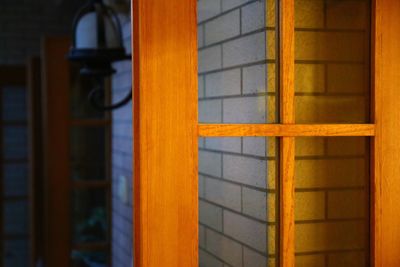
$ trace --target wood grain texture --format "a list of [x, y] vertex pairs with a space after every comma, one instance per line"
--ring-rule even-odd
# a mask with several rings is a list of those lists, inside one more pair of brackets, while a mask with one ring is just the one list
[[206, 137], [235, 137], [246, 136], [253, 137], [276, 136], [286, 137], [305, 136], [374, 136], [375, 132], [375, 126], [372, 124], [329, 124], [317, 125], [289, 124], [285, 125], [281, 124], [200, 124], [198, 127], [199, 136]]
[[373, 79], [375, 101], [374, 106], [374, 119], [376, 126], [376, 134], [373, 145], [373, 182], [372, 186], [373, 198], [373, 243], [374, 267], [395, 267], [400, 266], [400, 257], [399, 253], [400, 241], [400, 163], [399, 159], [400, 151], [400, 111], [399, 107], [400, 99], [400, 39], [398, 38], [400, 30], [400, 1], [384, 0], [375, 0], [374, 33], [374, 48], [373, 52], [374, 74], [374, 81]]
[[45, 253], [45, 260], [46, 266], [52, 266], [65, 267], [70, 266], [71, 238], [71, 232], [69, 227], [70, 221], [70, 185], [69, 180], [70, 176], [69, 169], [69, 129], [68, 125], [69, 113], [69, 88], [70, 84], [69, 79], [69, 64], [65, 56], [69, 50], [70, 44], [69, 38], [61, 37], [48, 37], [43, 40], [42, 47], [42, 75], [43, 89], [42, 93], [44, 134], [45, 188], [45, 213], [46, 219], [45, 230], [46, 228], [45, 239], [46, 246]]
[[179, 0], [153, 0], [137, 0], [133, 2], [134, 48], [134, 111], [134, 173], [135, 267], [198, 267], [198, 199], [197, 112], [197, 49], [196, 0], [183, 1]]
[[279, 19], [280, 23], [279, 28], [279, 56], [279, 60], [280, 64], [279, 68], [280, 86], [280, 123], [287, 124], [295, 123], [294, 106], [295, 95], [294, 80], [295, 76], [294, 69], [295, 65], [294, 42], [294, 0], [281, 0], [279, 3]]
[[280, 226], [279, 230], [280, 236], [279, 235], [280, 245], [280, 257], [279, 255], [280, 266], [285, 267], [294, 267], [295, 263], [294, 250], [295, 252], [295, 175], [295, 137], [283, 137], [280, 141], [280, 183], [279, 187], [280, 191]]
[[[280, 244], [279, 253], [280, 251], [279, 260], [281, 267], [294, 267], [295, 263], [295, 249], [294, 245], [295, 241], [295, 222], [294, 197], [295, 193], [294, 188], [295, 143], [294, 137], [282, 137], [280, 140], [280, 179], [279, 185], [280, 191], [280, 226], [279, 230], [280, 234], [279, 240]], [[291, 124], [295, 123], [295, 112], [294, 101], [295, 97], [294, 78], [295, 73], [294, 70], [295, 59], [294, 48], [294, 23], [295, 19], [294, 0], [281, 0], [279, 3], [279, 41], [280, 45], [279, 58], [280, 65], [279, 70], [279, 75], [280, 83], [279, 87], [280, 97], [280, 123], [285, 124]]]

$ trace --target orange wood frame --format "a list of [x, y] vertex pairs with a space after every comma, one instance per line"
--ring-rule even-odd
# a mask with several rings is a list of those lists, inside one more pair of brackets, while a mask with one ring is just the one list
[[386, 0], [373, 0], [372, 41], [372, 124], [308, 125], [295, 125], [294, 114], [294, 0], [280, 0], [280, 72], [281, 124], [270, 125], [238, 124], [231, 125], [198, 124], [197, 115], [197, 73], [196, 0], [183, 1], [179, 0], [133, 0], [134, 48], [134, 147], [135, 257], [135, 267], [198, 267], [198, 247], [197, 140], [198, 136], [209, 137], [236, 136], [276, 136], [281, 138], [280, 245], [279, 258], [281, 267], [294, 267], [294, 136], [372, 136], [371, 209], [371, 264], [377, 267], [400, 267], [400, 215], [398, 211], [400, 203], [400, 143], [399, 139], [400, 129], [400, 41], [398, 37], [400, 30], [400, 1]]

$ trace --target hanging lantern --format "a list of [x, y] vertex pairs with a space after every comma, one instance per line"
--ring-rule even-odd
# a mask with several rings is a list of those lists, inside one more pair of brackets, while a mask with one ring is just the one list
[[[116, 72], [112, 67], [112, 63], [116, 61], [131, 59], [131, 55], [127, 55], [123, 44], [122, 29], [118, 15], [112, 8], [104, 4], [102, 0], [90, 0], [78, 13], [74, 21], [73, 29], [72, 46], [68, 55], [69, 61], [79, 62], [82, 66], [80, 71], [81, 75], [86, 75], [95, 77], [103, 82], [103, 78], [111, 75]], [[106, 109], [113, 109], [121, 106], [129, 102], [131, 98], [131, 93], [120, 103], [107, 107], [99, 107], [98, 100], [99, 96], [104, 95], [104, 86], [102, 85], [92, 91], [89, 95], [90, 100], [97, 108]]]

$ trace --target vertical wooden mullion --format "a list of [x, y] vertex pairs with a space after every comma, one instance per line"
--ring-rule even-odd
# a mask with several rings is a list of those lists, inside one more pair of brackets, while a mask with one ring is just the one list
[[[371, 210], [370, 214], [370, 229], [371, 237], [370, 241], [371, 265], [377, 267], [381, 267], [381, 259], [380, 254], [381, 246], [379, 238], [381, 230], [378, 215], [381, 209], [380, 204], [380, 194], [379, 185], [377, 182], [379, 166], [374, 166], [377, 159], [376, 154], [378, 150], [376, 147], [378, 144], [380, 133], [377, 133], [377, 127], [376, 129], [376, 136], [372, 138], [371, 147], [371, 166], [370, 203]], [[372, 0], [371, 33], [371, 78], [371, 112], [370, 114], [372, 122], [376, 124], [377, 120], [376, 116], [379, 112], [380, 105], [377, 103], [376, 98], [379, 94], [377, 91], [379, 83], [380, 72], [380, 58], [379, 51], [381, 51], [380, 37], [379, 28], [381, 15], [378, 11], [379, 4], [379, 0]]]
[[[294, 267], [295, 234], [294, 229], [294, 195], [295, 197], [294, 187], [295, 141], [294, 137], [282, 137], [280, 143], [280, 253], [279, 258], [281, 267]], [[294, 19], [294, 0], [281, 0], [279, 11], [279, 35], [280, 75], [280, 118], [282, 124], [295, 124], [294, 111]]]
[[399, 248], [400, 242], [400, 215], [399, 211], [400, 193], [400, 163], [398, 159], [400, 154], [400, 143], [399, 139], [400, 127], [400, 110], [398, 106], [400, 102], [400, 78], [399, 74], [400, 68], [400, 42], [398, 36], [400, 29], [400, 2], [388, 0], [374, 0], [373, 40], [373, 74], [374, 108], [373, 115], [376, 131], [373, 143], [372, 170], [372, 192], [373, 208], [371, 225], [373, 245], [372, 244], [373, 262], [375, 267], [390, 267], [400, 266]]
[[41, 64], [39, 56], [28, 59], [27, 66], [27, 83], [28, 127], [29, 149], [29, 186], [30, 216], [29, 231], [30, 229], [30, 248], [31, 246], [30, 266], [33, 267], [37, 266], [37, 262], [42, 261], [44, 256], [44, 216], [43, 207], [44, 203], [43, 198], [43, 182], [44, 184], [43, 175], [42, 123], [41, 92]]
[[65, 57], [70, 47], [70, 39], [63, 37], [48, 37], [43, 39], [42, 48], [42, 109], [43, 131], [44, 183], [44, 199], [45, 205], [44, 209], [45, 223], [45, 262], [46, 266], [51, 266], [66, 267], [71, 265], [71, 243], [70, 191], [69, 148], [69, 127], [68, 123], [69, 117], [69, 65]]
[[183, 1], [179, 0], [133, 0], [133, 26], [134, 60], [133, 64], [134, 78], [133, 116], [134, 120], [134, 180], [135, 262], [135, 267], [198, 267], [198, 170], [197, 89], [197, 45], [196, 0]]

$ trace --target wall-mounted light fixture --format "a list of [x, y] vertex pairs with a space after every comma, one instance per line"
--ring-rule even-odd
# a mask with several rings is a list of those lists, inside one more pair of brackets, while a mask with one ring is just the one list
[[132, 89], [126, 97], [119, 102], [108, 106], [101, 103], [104, 98], [105, 92], [104, 79], [116, 72], [112, 67], [112, 62], [131, 59], [131, 55], [126, 54], [123, 44], [123, 40], [121, 23], [117, 14], [111, 7], [105, 5], [102, 0], [90, 0], [78, 13], [74, 21], [72, 42], [72, 47], [68, 55], [69, 60], [81, 63], [81, 67], [80, 74], [94, 77], [98, 83], [98, 87], [92, 89], [88, 96], [91, 103], [95, 108], [102, 110], [112, 110], [123, 106], [131, 101], [132, 97]]

